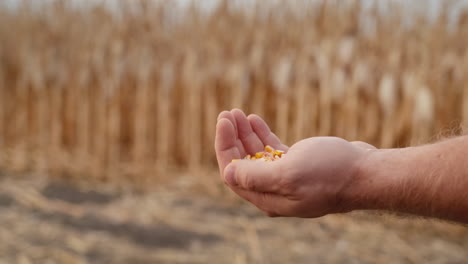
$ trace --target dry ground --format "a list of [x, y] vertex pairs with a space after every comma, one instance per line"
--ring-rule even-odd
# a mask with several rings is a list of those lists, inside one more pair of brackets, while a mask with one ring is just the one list
[[313, 220], [301, 219], [271, 218], [265, 217], [251, 206], [228, 197], [221, 199], [205, 194], [189, 191], [183, 176], [178, 182], [165, 185], [143, 194], [130, 190], [119, 190], [101, 187], [93, 189], [88, 187], [48, 181], [35, 177], [1, 176], [0, 184], [0, 263], [176, 263], [466, 263], [468, 259], [468, 227], [437, 221], [359, 212], [351, 214], [329, 216]]

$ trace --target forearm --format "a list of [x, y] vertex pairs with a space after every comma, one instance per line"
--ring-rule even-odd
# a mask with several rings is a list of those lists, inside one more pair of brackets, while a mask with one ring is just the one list
[[372, 209], [396, 211], [460, 221], [468, 223], [468, 137], [465, 136], [440, 142], [435, 144], [416, 147], [397, 149], [370, 150], [361, 163], [355, 179], [349, 188], [346, 198], [351, 209]]

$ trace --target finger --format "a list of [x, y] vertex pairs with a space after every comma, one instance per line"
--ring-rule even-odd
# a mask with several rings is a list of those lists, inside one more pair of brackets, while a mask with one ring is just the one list
[[283, 216], [292, 216], [293, 202], [287, 199], [286, 197], [269, 193], [264, 193], [254, 192], [235, 187], [231, 187], [231, 190], [244, 199], [248, 201], [254, 205], [259, 209], [264, 212], [270, 217]]
[[238, 134], [237, 123], [233, 114], [229, 111], [222, 111], [218, 116], [218, 121], [224, 118], [228, 119], [231, 122], [235, 129], [234, 131], [235, 133], [236, 142], [235, 144], [239, 151], [242, 157], [246, 156], [247, 154], [241, 141], [239, 138]]
[[253, 155], [257, 152], [262, 151], [264, 147], [263, 143], [255, 132], [254, 132], [250, 123], [243, 111], [239, 109], [233, 109], [231, 112], [235, 119], [237, 124], [238, 136], [242, 143], [246, 152], [249, 154]]
[[279, 161], [275, 162], [266, 162], [258, 160], [257, 161], [245, 160], [240, 160], [229, 164], [224, 172], [224, 180], [228, 185], [237, 187], [248, 191], [273, 193], [285, 195], [287, 190], [282, 189], [286, 178], [282, 178], [280, 165]]
[[229, 120], [233, 125], [235, 129], [236, 138], [238, 137], [237, 130], [237, 126], [236, 121], [233, 115], [230, 111], [222, 111], [218, 116], [217, 121], [222, 120], [220, 119], [225, 118]]
[[273, 147], [274, 148], [286, 151], [290, 148], [289, 147], [281, 143], [281, 142], [277, 136], [273, 133], [271, 131], [269, 127], [265, 121], [257, 115], [253, 114], [252, 114], [248, 116], [248, 119], [254, 131], [258, 136], [263, 143], [265, 145], [269, 145]]
[[372, 145], [362, 141], [355, 141], [351, 142], [351, 143], [359, 147], [366, 149], [376, 149], [376, 147]]
[[233, 125], [229, 120], [225, 118], [221, 118], [218, 122], [216, 127], [215, 148], [216, 155], [221, 174], [222, 176], [225, 167], [230, 163], [232, 159], [237, 159], [241, 158], [241, 154], [239, 150], [236, 145], [236, 139], [235, 129]]

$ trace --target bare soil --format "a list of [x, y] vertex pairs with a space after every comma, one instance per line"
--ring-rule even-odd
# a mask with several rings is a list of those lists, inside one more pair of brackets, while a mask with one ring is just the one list
[[440, 221], [368, 212], [359, 212], [342, 215], [333, 215], [317, 219], [267, 218], [252, 206], [231, 197], [218, 198], [198, 192], [188, 191], [176, 184], [169, 184], [156, 187], [152, 191], [141, 193], [129, 190], [85, 186], [45, 180], [35, 177], [17, 177], [10, 176], [0, 178], [0, 263], [132, 263], [136, 264], [157, 263], [468, 263], [468, 228], [458, 224]]

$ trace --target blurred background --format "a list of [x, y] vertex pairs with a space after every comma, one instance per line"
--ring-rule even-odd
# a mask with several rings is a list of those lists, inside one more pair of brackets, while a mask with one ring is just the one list
[[463, 133], [468, 124], [468, 1], [329, 1], [325, 0], [305, 1], [214, 1], [56, 1], [24, 1], [8, 0], [0, 2], [0, 227], [0, 263], [411, 263], [466, 263], [468, 259], [468, 231], [465, 226], [434, 220], [372, 212], [334, 215], [312, 220], [268, 218], [230, 193], [219, 179], [213, 146], [216, 120], [218, 112], [236, 107], [263, 117], [282, 140], [289, 144], [306, 137], [327, 135], [368, 142], [382, 148], [401, 147], [423, 144]]

